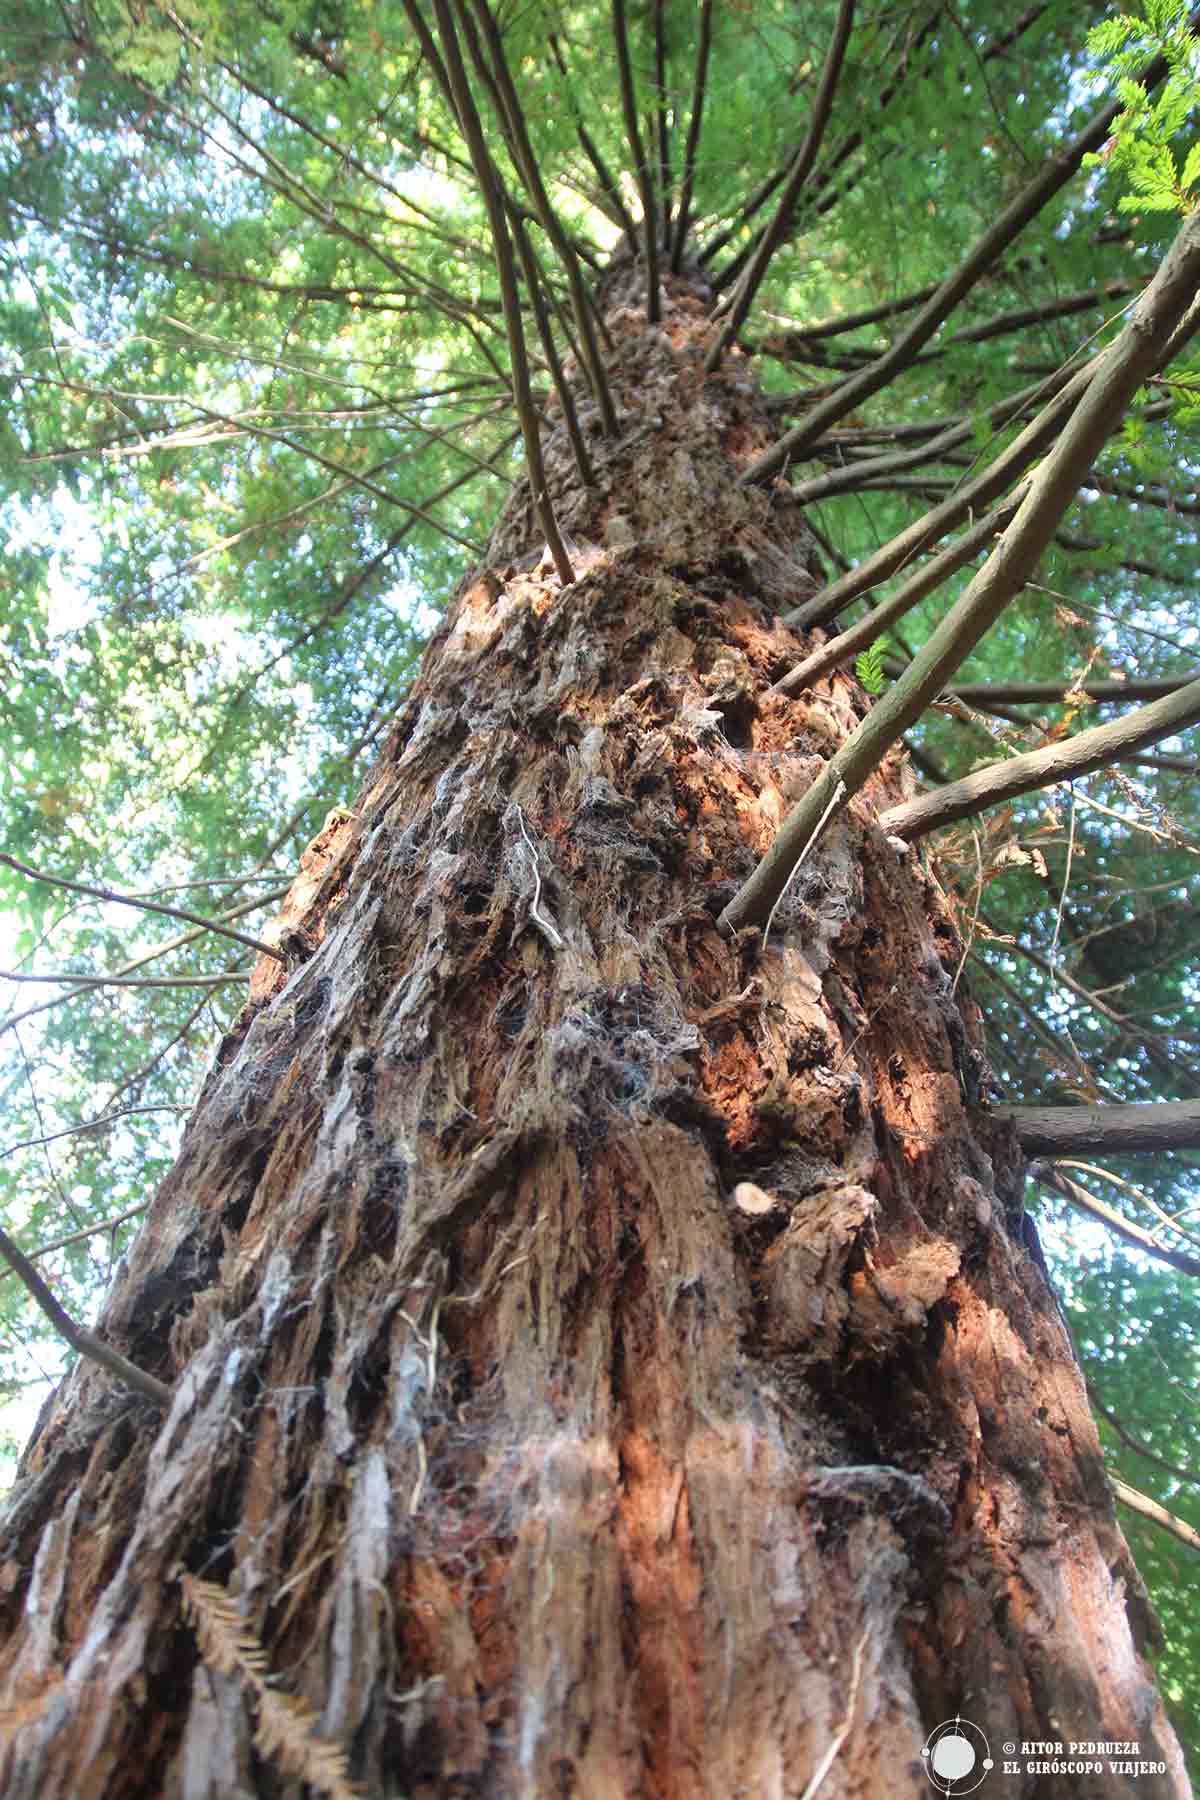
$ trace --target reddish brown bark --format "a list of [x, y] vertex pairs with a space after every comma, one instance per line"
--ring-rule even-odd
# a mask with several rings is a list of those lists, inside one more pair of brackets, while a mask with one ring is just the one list
[[[802, 1796], [824, 1766], [821, 1796], [923, 1794], [925, 1735], [960, 1709], [998, 1747], [1004, 1740], [1135, 1739], [1169, 1770], [1149, 1792], [1183, 1795], [1187, 1784], [1142, 1653], [1155, 1627], [1119, 1531], [1079, 1373], [1045, 1280], [1021, 1241], [1019, 1157], [1011, 1126], [979, 1109], [979, 1019], [949, 982], [962, 952], [933, 872], [888, 844], [873, 815], [907, 797], [905, 767], [891, 760], [826, 836], [776, 916], [770, 944], [723, 938], [715, 919], [866, 702], [844, 675], [827, 698], [767, 691], [805, 646], [770, 616], [810, 587], [811, 542], [789, 497], [737, 487], [736, 475], [771, 442], [769, 420], [736, 355], [706, 378], [710, 326], [681, 283], [657, 329], [614, 281], [608, 315], [625, 440], [596, 448], [601, 487], [573, 488], [564, 433], [547, 443], [554, 506], [576, 546], [576, 583], [517, 565], [536, 545], [527, 493], [514, 496], [485, 571], [465, 583], [354, 812], [333, 816], [306, 856], [279, 929], [291, 966], [263, 960], [99, 1330], [175, 1390], [169, 1417], [85, 1367], [69, 1377], [32, 1446], [0, 1540], [2, 1783], [13, 1800], [337, 1794], [347, 1768], [369, 1795]], [[1004, 1778], [1012, 1794], [1117, 1794], [1124, 1778]]]

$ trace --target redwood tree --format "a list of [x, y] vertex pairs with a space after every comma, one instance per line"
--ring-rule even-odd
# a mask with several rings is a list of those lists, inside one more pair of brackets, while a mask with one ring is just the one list
[[[1144, 103], [1084, 94], [1078, 9], [819, 7], [800, 31], [785, 7], [492, 11], [484, 0], [407, 0], [398, 8], [29, 17], [40, 59], [9, 96], [20, 151], [7, 174], [20, 366], [9, 387], [27, 508], [46, 470], [109, 454], [81, 491], [141, 561], [86, 645], [95, 682], [170, 687], [168, 651], [195, 674], [196, 618], [245, 605], [288, 680], [322, 655], [368, 721], [369, 768], [308, 845], [279, 915], [166, 904], [220, 928], [209, 979], [250, 978], [184, 1134], [88, 1333], [8, 1241], [8, 1251], [81, 1355], [43, 1412], [0, 1529], [0, 1768], [11, 1796], [897, 1794], [956, 1774], [931, 1745], [945, 1722], [1018, 1793], [1127, 1793], [1129, 1756], [1053, 1746], [1136, 1744], [1145, 1792], [1189, 1791], [1150, 1665], [1160, 1630], [1119, 1527], [1082, 1373], [1025, 1206], [1027, 1172], [1074, 1199], [1056, 1156], [1189, 1152], [1200, 1140], [1183, 1013], [1115, 1004], [1101, 968], [1110, 916], [1070, 883], [1075, 853], [1104, 870], [1112, 837], [1042, 822], [1025, 797], [1100, 770], [1156, 789], [1156, 857], [1191, 853], [1175, 809], [1200, 687], [1183, 646], [1130, 672], [1131, 574], [1160, 596], [1190, 544], [1185, 434], [1200, 255], [1191, 163], [1170, 147], [1189, 116], [1193, 39], [1178, 6], [1094, 41], [1143, 79]], [[853, 257], [897, 139], [976, 83], [989, 95], [976, 193], [927, 171], [937, 279], [899, 288], [922, 264], [898, 252], [883, 282]], [[1053, 892], [1044, 1083], [1002, 1004], [987, 1021], [963, 973], [974, 939], [1017, 945], [983, 891], [1006, 867]], [[257, 778], [239, 735], [269, 668], [183, 688], [202, 729], [170, 728], [180, 817], [230, 761], [229, 793], [195, 815], [218, 867]], [[37, 826], [11, 835], [13, 878], [127, 900], [35, 763]], [[397, 646], [380, 647], [388, 580], [413, 539], [407, 575], [454, 594], [396, 708]], [[58, 290], [27, 272], [59, 242], [114, 313], [116, 336], [46, 325]], [[1063, 664], [1035, 693], [958, 677], [972, 651], [1052, 640]], [[442, 463], [514, 480], [485, 546]], [[1111, 1061], [1081, 1054], [1060, 986], [1059, 939], [1080, 947], [1062, 978], [1112, 1031]], [[327, 307], [348, 342], [287, 344], [299, 315]], [[1114, 208], [1126, 179], [1159, 233], [1132, 240]], [[1049, 640], [1034, 628], [1043, 587], [1075, 579]], [[310, 580], [304, 601], [278, 593], [263, 543]], [[94, 963], [73, 977], [112, 1010], [128, 996]], [[432, 443], [434, 484], [384, 478]], [[1018, 721], [980, 764], [980, 711]], [[997, 360], [993, 340], [1019, 331], [1032, 361]], [[1098, 548], [1094, 521], [1120, 516], [1138, 529]], [[1124, 598], [1112, 633], [1074, 613]], [[1028, 127], [1025, 90], [1054, 100], [1050, 124]], [[313, 584], [316, 549], [343, 567], [329, 590]], [[1078, 713], [1117, 698], [1131, 707], [1099, 726]], [[206, 535], [202, 507], [250, 506]], [[395, 391], [424, 344], [421, 393]], [[332, 637], [364, 605], [352, 651]], [[1100, 259], [1087, 290], [1062, 277]]]

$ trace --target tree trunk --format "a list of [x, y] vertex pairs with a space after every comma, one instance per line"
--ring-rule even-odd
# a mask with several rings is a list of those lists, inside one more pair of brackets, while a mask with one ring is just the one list
[[[483, 571], [463, 586], [354, 812], [334, 814], [305, 856], [279, 927], [289, 966], [263, 958], [98, 1331], [175, 1391], [168, 1417], [88, 1364], [75, 1368], [39, 1425], [0, 1538], [2, 1782], [8, 1800], [337, 1795], [406, 1796], [864, 1796], [926, 1793], [926, 1734], [958, 1713], [985, 1734], [999, 1774], [1006, 1741], [1133, 1740], [1167, 1770], [1138, 1792], [1186, 1794], [1179, 1754], [1142, 1655], [1156, 1628], [1121, 1535], [1069, 1338], [1020, 1225], [1021, 1163], [1013, 1128], [982, 1104], [979, 1017], [953, 979], [963, 953], [934, 875], [873, 822], [911, 794], [905, 766], [892, 757], [802, 868], [769, 933], [725, 939], [715, 919], [867, 703], [849, 676], [793, 699], [767, 691], [806, 645], [772, 616], [812, 591], [812, 541], [789, 494], [735, 485], [774, 436], [739, 355], [703, 374], [712, 330], [688, 281], [673, 283], [657, 328], [620, 271], [605, 284], [621, 440], [592, 439], [600, 485], [578, 486], [561, 429], [546, 440], [551, 498], [573, 548], [574, 585], [538, 564], [530, 493], [516, 490]], [[1124, 1775], [1039, 1774], [1027, 1758], [1006, 1794], [1126, 1794]]]

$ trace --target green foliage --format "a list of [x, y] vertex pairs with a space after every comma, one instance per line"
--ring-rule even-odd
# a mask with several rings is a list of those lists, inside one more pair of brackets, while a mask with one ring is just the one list
[[882, 692], [886, 682], [883, 666], [883, 657], [887, 642], [886, 636], [881, 636], [856, 658], [855, 670], [859, 680], [868, 693], [874, 697]]
[[[1181, 168], [1172, 141], [1189, 125], [1194, 132], [1200, 89], [1200, 47], [1190, 29], [1187, 0], [1147, 0], [1143, 16], [1118, 15], [1095, 26], [1087, 37], [1090, 52], [1108, 62], [1124, 110], [1114, 122], [1112, 137], [1102, 153], [1085, 158], [1088, 167], [1107, 165], [1127, 181], [1132, 191], [1118, 198], [1120, 212], [1160, 211], [1186, 214], [1195, 210], [1200, 172], [1200, 141], [1189, 145]], [[1166, 58], [1169, 74], [1152, 99], [1137, 77], [1154, 51]]]

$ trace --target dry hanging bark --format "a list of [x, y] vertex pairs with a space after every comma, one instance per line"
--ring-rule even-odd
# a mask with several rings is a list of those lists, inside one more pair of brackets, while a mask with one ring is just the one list
[[[622, 439], [593, 442], [599, 486], [580, 488], [565, 429], [546, 440], [548, 499], [575, 548], [570, 588], [543, 562], [530, 492], [517, 489], [482, 569], [462, 586], [361, 798], [310, 845], [278, 926], [289, 967], [265, 958], [97, 1330], [175, 1390], [167, 1417], [79, 1366], [42, 1419], [0, 1536], [0, 1781], [9, 1800], [203, 1800], [324, 1793], [645, 1796], [923, 1794], [925, 1734], [961, 1710], [990, 1740], [1132, 1738], [1166, 1770], [1155, 1792], [1184, 1795], [1187, 1781], [1144, 1658], [1157, 1629], [1120, 1533], [1078, 1367], [1020, 1220], [1021, 1160], [1012, 1124], [987, 1112], [977, 1010], [951, 985], [962, 951], [931, 870], [895, 852], [874, 817], [909, 796], [896, 751], [827, 834], [777, 917], [772, 948], [722, 935], [716, 918], [865, 706], [850, 678], [793, 699], [772, 686], [804, 647], [773, 615], [782, 595], [817, 588], [812, 540], [794, 503], [736, 479], [772, 442], [770, 419], [735, 350], [706, 378], [713, 331], [697, 288], [668, 281], [661, 328], [646, 325], [644, 286], [615, 274], [604, 297]], [[1085, 1797], [1127, 1791], [1108, 1773], [1023, 1789]]]

